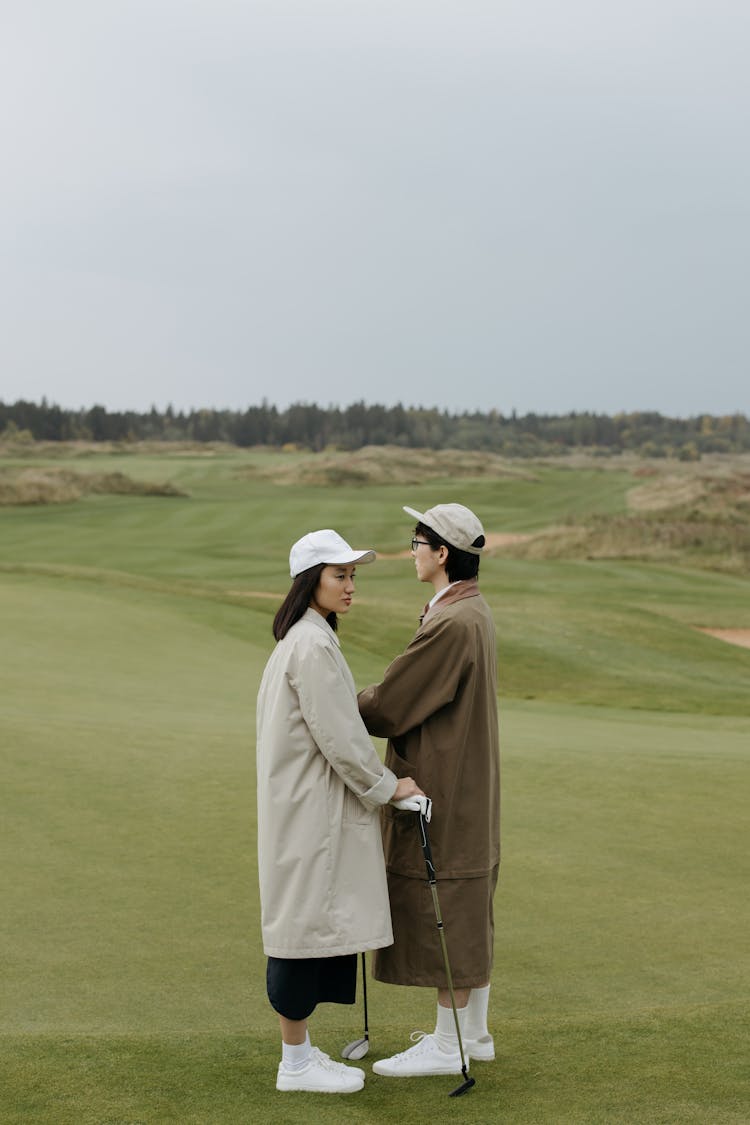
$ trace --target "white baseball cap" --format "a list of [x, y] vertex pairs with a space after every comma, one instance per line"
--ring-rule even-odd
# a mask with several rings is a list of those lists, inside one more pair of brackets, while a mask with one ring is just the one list
[[[484, 529], [476, 515], [469, 508], [457, 503], [436, 505], [423, 513], [409, 507], [404, 506], [403, 510], [424, 525], [432, 530], [450, 545], [460, 550], [471, 554], [480, 555], [484, 544]], [[476, 541], [481, 538], [481, 544], [475, 545]]]
[[304, 571], [318, 564], [337, 565], [350, 565], [354, 563], [369, 563], [375, 560], [376, 554], [374, 550], [354, 550], [334, 529], [323, 529], [306, 534], [292, 546], [289, 559], [291, 577], [295, 578]]

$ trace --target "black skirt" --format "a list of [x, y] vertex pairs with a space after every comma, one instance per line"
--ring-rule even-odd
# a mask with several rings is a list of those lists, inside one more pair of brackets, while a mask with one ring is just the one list
[[269, 956], [267, 966], [267, 992], [272, 1007], [282, 1016], [291, 1020], [302, 1020], [308, 1018], [318, 1003], [354, 1004], [356, 996], [357, 953], [341, 956], [298, 959], [283, 959]]

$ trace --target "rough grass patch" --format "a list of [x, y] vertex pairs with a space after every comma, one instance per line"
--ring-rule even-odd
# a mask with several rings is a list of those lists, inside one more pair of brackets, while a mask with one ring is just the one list
[[67, 469], [54, 467], [46, 468], [0, 468], [0, 506], [57, 504], [74, 502], [87, 494], [186, 496], [183, 492], [170, 482], [153, 482], [136, 480], [121, 472], [99, 473], [82, 473]]
[[535, 474], [498, 455], [479, 451], [409, 449], [396, 446], [367, 446], [353, 452], [329, 451], [297, 457], [292, 460], [280, 459], [270, 464], [243, 467], [236, 475], [242, 478], [256, 476], [281, 484], [298, 484], [302, 478], [307, 484], [320, 486], [344, 484], [357, 485], [373, 485], [394, 484], [416, 485], [432, 480], [444, 478], [511, 478], [521, 480], [536, 480]]
[[531, 559], [589, 558], [594, 559], [629, 559], [665, 563], [682, 563], [735, 574], [750, 574], [750, 473], [745, 466], [719, 464], [708, 468], [691, 466], [681, 473], [670, 470], [660, 472], [651, 467], [636, 474], [643, 481], [627, 493], [628, 512], [623, 514], [594, 513], [572, 519], [560, 526], [547, 528], [523, 542], [505, 546], [504, 553]]

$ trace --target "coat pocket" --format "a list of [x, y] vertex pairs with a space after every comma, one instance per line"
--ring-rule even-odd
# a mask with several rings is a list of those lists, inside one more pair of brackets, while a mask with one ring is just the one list
[[345, 786], [342, 813], [342, 818], [344, 823], [349, 823], [368, 824], [372, 820], [373, 814], [357, 797], [349, 788]]

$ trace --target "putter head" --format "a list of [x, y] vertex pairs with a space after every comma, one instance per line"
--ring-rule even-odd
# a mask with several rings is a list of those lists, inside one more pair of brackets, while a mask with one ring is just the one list
[[342, 1049], [341, 1054], [343, 1058], [356, 1061], [365, 1057], [369, 1050], [369, 1039], [362, 1038], [349, 1043]]
[[[467, 1078], [461, 1085], [451, 1092], [449, 1096], [453, 1097], [457, 1097], [461, 1096], [467, 1092], [476, 1084], [476, 1080], [472, 1077], [465, 1077]], [[466, 1076], [466, 1072], [464, 1070], [464, 1075]]]

